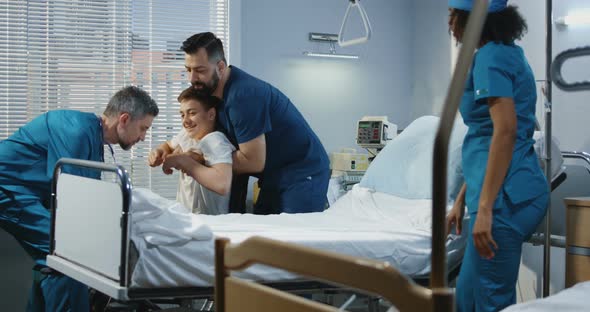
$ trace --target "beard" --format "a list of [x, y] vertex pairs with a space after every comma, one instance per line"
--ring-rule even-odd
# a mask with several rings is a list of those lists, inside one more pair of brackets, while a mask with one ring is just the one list
[[123, 142], [119, 142], [120, 147], [124, 150], [127, 151], [131, 149], [134, 144], [127, 143]]
[[219, 76], [215, 70], [214, 72], [211, 79], [208, 83], [198, 82], [193, 82], [192, 85], [193, 87], [199, 94], [207, 96], [211, 96], [216, 89], [217, 89], [219, 82]]

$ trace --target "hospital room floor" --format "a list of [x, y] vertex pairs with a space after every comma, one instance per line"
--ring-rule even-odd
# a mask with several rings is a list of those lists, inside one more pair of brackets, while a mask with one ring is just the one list
[[31, 269], [34, 263], [31, 259], [13, 237], [0, 228], [0, 311], [25, 311], [27, 302], [29, 289], [32, 281], [32, 273]]
[[[385, 303], [378, 301], [373, 301], [374, 310], [370, 310], [367, 296], [360, 295], [356, 295], [356, 297], [351, 304], [346, 307], [346, 311], [355, 312], [383, 312], [387, 311], [388, 307]], [[340, 307], [344, 304], [351, 298], [351, 294], [339, 294], [327, 296], [327, 295], [320, 294], [318, 295], [314, 295], [313, 299], [321, 302], [329, 304], [336, 307]]]

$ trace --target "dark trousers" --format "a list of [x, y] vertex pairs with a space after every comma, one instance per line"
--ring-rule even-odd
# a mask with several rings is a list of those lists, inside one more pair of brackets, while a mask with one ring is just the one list
[[254, 207], [254, 213], [264, 215], [268, 214], [291, 213], [297, 213], [320, 212], [326, 208], [327, 198], [327, 192], [330, 175], [329, 170], [327, 172], [320, 174], [293, 181], [288, 184], [276, 186], [262, 184], [257, 202]]
[[88, 287], [66, 276], [55, 274], [43, 274], [39, 271], [45, 267], [47, 255], [49, 251], [50, 212], [40, 200], [30, 195], [16, 195], [5, 191], [0, 193], [0, 227], [10, 233], [33, 259], [36, 264], [33, 270], [33, 284], [31, 288], [27, 311], [89, 311]]

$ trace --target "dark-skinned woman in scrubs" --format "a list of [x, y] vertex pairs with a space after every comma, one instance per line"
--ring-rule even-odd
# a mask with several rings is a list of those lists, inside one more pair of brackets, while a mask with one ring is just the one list
[[[528, 26], [515, 7], [507, 5], [507, 0], [491, 0], [489, 4], [488, 12], [481, 38], [466, 84], [460, 108], [461, 115], [468, 128], [462, 151], [462, 163], [465, 181], [452, 210], [447, 217], [448, 228], [455, 225], [459, 233], [465, 204], [469, 215], [468, 242], [457, 283], [456, 296], [458, 312], [480, 311], [498, 311], [516, 302], [516, 286], [523, 242], [527, 240], [542, 220], [546, 212], [549, 189], [533, 147], [533, 135], [535, 124], [536, 89], [534, 76], [522, 49], [513, 42], [522, 37]], [[449, 0], [449, 30], [457, 41], [461, 42], [469, 14], [473, 6], [473, 0]]]

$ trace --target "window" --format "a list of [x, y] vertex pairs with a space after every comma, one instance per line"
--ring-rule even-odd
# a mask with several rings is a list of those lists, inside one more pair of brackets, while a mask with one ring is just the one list
[[[159, 168], [152, 169], [147, 166], [147, 155], [151, 149], [170, 139], [179, 131], [181, 126], [176, 99], [181, 90], [189, 86], [184, 71], [184, 54], [179, 49], [182, 41], [194, 33], [212, 31], [222, 40], [229, 56], [228, 0], [9, 0], [0, 3], [0, 89], [0, 139], [5, 139], [27, 121], [44, 112], [56, 109], [74, 109], [101, 114], [112, 94], [119, 89], [130, 84], [141, 87], [151, 94], [160, 107], [160, 113], [144, 142], [139, 142], [129, 153], [115, 147], [116, 161], [128, 170], [136, 187], [147, 187], [168, 198], [176, 197], [177, 175], [165, 176]], [[107, 149], [105, 153], [108, 163], [110, 153]]]

